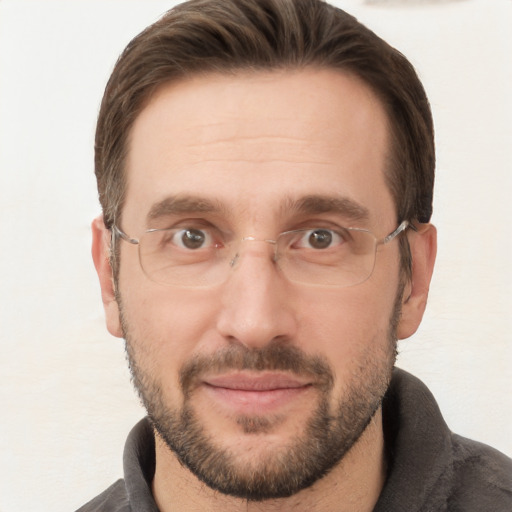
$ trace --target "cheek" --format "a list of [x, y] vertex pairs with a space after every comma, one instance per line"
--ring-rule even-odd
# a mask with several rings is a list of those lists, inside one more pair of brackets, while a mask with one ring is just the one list
[[389, 347], [389, 328], [395, 299], [395, 295], [391, 294], [385, 299], [374, 294], [364, 293], [364, 289], [360, 287], [332, 293], [323, 292], [314, 298], [310, 297], [303, 309], [304, 313], [301, 317], [301, 336], [306, 352], [315, 352], [326, 357], [340, 380], [346, 380], [354, 370], [358, 366], [371, 354], [380, 354]]
[[145, 283], [139, 282], [139, 286], [131, 286], [125, 289], [120, 288], [126, 335], [132, 348], [133, 354], [140, 369], [151, 376], [153, 380], [160, 382], [164, 389], [177, 389], [179, 382], [179, 371], [185, 361], [196, 353], [201, 352], [201, 348], [211, 336], [212, 319], [214, 315], [213, 307], [215, 299], [193, 291], [183, 290], [178, 291], [150, 283]]

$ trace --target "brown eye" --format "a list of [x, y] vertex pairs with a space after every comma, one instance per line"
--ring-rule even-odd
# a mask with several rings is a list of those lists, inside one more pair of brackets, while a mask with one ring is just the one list
[[294, 233], [295, 235], [291, 243], [291, 247], [298, 250], [321, 251], [329, 249], [336, 250], [340, 249], [347, 242], [347, 238], [344, 232], [340, 230], [335, 230], [323, 228], [314, 228], [312, 229], [298, 230], [290, 233], [290, 234]]
[[315, 249], [323, 249], [328, 248], [331, 244], [333, 239], [333, 235], [331, 231], [321, 229], [317, 229], [309, 232], [308, 242], [309, 246]]
[[197, 229], [183, 229], [174, 234], [174, 242], [176, 245], [185, 249], [196, 250], [208, 246], [211, 242], [211, 237], [206, 231]]

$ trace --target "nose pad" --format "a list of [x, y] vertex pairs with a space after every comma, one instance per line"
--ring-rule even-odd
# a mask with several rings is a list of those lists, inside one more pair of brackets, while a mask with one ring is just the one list
[[229, 264], [232, 269], [236, 264], [240, 256], [240, 254], [238, 251], [233, 258], [231, 260]]
[[[258, 242], [262, 242], [270, 244], [275, 245], [272, 257], [272, 261], [275, 262], [277, 261], [277, 256], [276, 252], [277, 244], [276, 240], [266, 239], [257, 239], [251, 236], [248, 236], [241, 239], [241, 242], [247, 241]], [[235, 267], [240, 258], [240, 249], [230, 261], [229, 264], [231, 268]]]

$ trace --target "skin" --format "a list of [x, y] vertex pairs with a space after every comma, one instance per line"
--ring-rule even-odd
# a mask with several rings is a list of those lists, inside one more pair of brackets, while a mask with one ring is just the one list
[[[234, 76], [211, 75], [162, 86], [134, 123], [127, 161], [127, 192], [121, 228], [134, 238], [150, 228], [146, 216], [155, 204], [172, 195], [192, 195], [221, 203], [223, 209], [207, 218], [240, 238], [247, 236], [265, 240], [312, 219], [284, 208], [284, 199], [295, 200], [312, 194], [322, 196], [340, 195], [367, 209], [367, 218], [349, 222], [352, 226], [370, 229], [380, 239], [395, 229], [401, 219], [396, 218], [393, 201], [384, 179], [388, 142], [388, 122], [384, 109], [370, 89], [358, 79], [338, 71], [309, 69], [297, 71], [242, 73]], [[213, 354], [230, 346], [261, 348], [272, 342], [295, 346], [308, 355], [323, 357], [334, 371], [334, 383], [329, 405], [333, 408], [344, 395], [356, 371], [370, 357], [380, 365], [389, 365], [389, 324], [400, 283], [399, 247], [396, 242], [379, 247], [374, 273], [364, 283], [347, 288], [309, 286], [288, 282], [272, 261], [268, 244], [251, 242], [243, 246], [241, 257], [224, 284], [197, 289], [163, 286], [148, 279], [139, 264], [136, 246], [122, 242], [118, 288], [137, 364], [161, 386], [167, 406], [180, 409], [184, 399], [179, 386], [179, 370], [192, 356]], [[157, 433], [156, 438], [156, 471], [152, 489], [160, 510], [263, 510], [372, 511], [384, 482], [386, 469], [380, 408], [358, 441], [333, 470], [311, 486], [287, 498], [250, 503], [212, 490], [182, 466]], [[250, 402], [250, 414], [266, 418], [280, 416], [269, 430], [247, 435], [234, 419], [239, 410], [233, 400], [225, 400], [203, 387], [194, 392], [192, 403], [201, 422], [220, 447], [230, 447], [241, 465], [256, 464], [298, 437], [319, 399], [310, 387], [270, 409], [261, 400], [243, 397]], [[413, 258], [413, 279], [405, 284], [396, 337], [405, 339], [416, 331], [424, 311], [436, 253], [436, 231], [431, 225], [421, 225], [418, 232], [407, 230]], [[108, 330], [115, 336], [124, 337], [108, 259], [109, 234], [100, 217], [93, 222], [93, 257], [99, 275]], [[315, 221], [346, 224], [347, 220], [336, 211], [312, 215]], [[202, 218], [203, 214], [189, 213], [184, 218]]]

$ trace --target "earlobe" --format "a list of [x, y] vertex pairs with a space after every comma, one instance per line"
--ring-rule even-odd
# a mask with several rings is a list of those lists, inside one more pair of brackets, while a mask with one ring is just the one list
[[437, 232], [435, 227], [431, 224], [425, 224], [419, 226], [417, 231], [410, 231], [408, 236], [412, 259], [412, 275], [410, 280], [406, 285], [403, 293], [401, 318], [397, 330], [398, 339], [404, 339], [409, 337], [416, 332], [421, 322], [426, 307], [429, 289], [435, 261], [437, 249]]
[[110, 261], [110, 231], [105, 227], [102, 214], [94, 219], [92, 223], [92, 256], [101, 287], [101, 295], [106, 317], [107, 330], [114, 336], [119, 337], [123, 337], [118, 304], [116, 299], [114, 283]]

